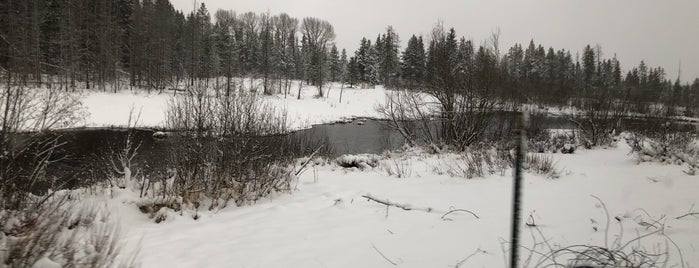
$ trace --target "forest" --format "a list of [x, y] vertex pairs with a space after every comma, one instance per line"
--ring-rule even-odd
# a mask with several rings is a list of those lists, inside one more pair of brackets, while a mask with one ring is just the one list
[[202, 2], [194, 12], [186, 14], [173, 8], [168, 0], [141, 1], [119, 0], [112, 1], [76, 0], [25, 1], [3, 0], [0, 4], [0, 67], [7, 84], [16, 84], [56, 86], [70, 90], [80, 87], [106, 91], [133, 88], [161, 92], [167, 90], [183, 91], [197, 82], [217, 90], [235, 88], [233, 76], [264, 79], [263, 90], [264, 94], [291, 93], [291, 80], [300, 80], [319, 87], [318, 95], [323, 96], [323, 85], [328, 82], [341, 82], [350, 85], [384, 85], [388, 88], [407, 88], [422, 90], [435, 84], [441, 73], [466, 74], [472, 78], [487, 73], [492, 96], [504, 101], [560, 106], [572, 105], [596, 96], [608, 96], [626, 102], [631, 111], [659, 116], [694, 115], [699, 105], [699, 78], [690, 83], [683, 83], [680, 77], [667, 77], [664, 68], [649, 66], [643, 61], [626, 71], [613, 53], [610, 58], [599, 45], [585, 45], [581, 52], [544, 46], [532, 40], [527, 44], [516, 44], [507, 49], [500, 48], [498, 31], [481, 44], [458, 36], [453, 28], [447, 30], [438, 22], [431, 36], [409, 36], [406, 48], [401, 49], [401, 39], [390, 25], [374, 39], [369, 35], [359, 41], [359, 48], [352, 53], [337, 47], [334, 42], [335, 32], [330, 22], [314, 17], [299, 19], [286, 14], [254, 13], [237, 13], [231, 10], [218, 10], [211, 13]]

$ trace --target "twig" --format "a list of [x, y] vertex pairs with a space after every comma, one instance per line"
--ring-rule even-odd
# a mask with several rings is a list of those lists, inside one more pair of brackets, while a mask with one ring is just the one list
[[297, 176], [301, 174], [305, 169], [308, 164], [312, 161], [314, 156], [322, 149], [323, 145], [320, 145], [309, 157], [309, 158], [294, 175], [295, 176]]
[[666, 241], [670, 241], [675, 247], [679, 255], [680, 259], [681, 267], [684, 268], [685, 266], [685, 264], [682, 252], [678, 245], [668, 236], [665, 233], [660, 234], [666, 238]]
[[594, 198], [599, 201], [606, 215], [606, 219], [605, 238], [605, 248], [608, 247], [608, 236], [610, 221], [609, 213], [607, 208], [603, 201], [598, 197], [594, 195], [590, 195]]
[[479, 216], [472, 212], [468, 210], [462, 209], [454, 209], [447, 212], [443, 215], [441, 217], [442, 220], [452, 220], [450, 219], [445, 219], [445, 215], [446, 216], [454, 212], [467, 212], [474, 216], [475, 218], [479, 219]]
[[[638, 224], [647, 228], [648, 230], [651, 226], [652, 227], [656, 229], [660, 229], [654, 224], [663, 225], [659, 222], [664, 219], [666, 215], [662, 215], [659, 219], [653, 219], [653, 218], [645, 209], [641, 208], [638, 208], [633, 211], [640, 211], [647, 215], [650, 220], [653, 221], [652, 223], [645, 221], [642, 218]], [[640, 217], [641, 216], [638, 216], [633, 219], [636, 219]]]
[[677, 217], [674, 219], [680, 219], [689, 216], [695, 216], [699, 215], [699, 212], [693, 212], [694, 202], [690, 207], [688, 211], [689, 212], [685, 214]]
[[390, 263], [395, 266], [399, 265], [398, 264], [392, 261], [383, 254], [372, 242], [372, 247], [374, 248], [376, 252], [380, 254], [384, 259]]
[[537, 225], [533, 217], [532, 213], [530, 213], [529, 218], [531, 221], [532, 222], [526, 221], [525, 224], [526, 226], [531, 227], [537, 227]]
[[688, 216], [699, 216], [699, 212], [690, 212], [692, 213], [687, 213], [683, 215], [676, 217], [676, 219], [680, 219]]
[[477, 250], [462, 260], [458, 262], [455, 266], [455, 268], [459, 268], [460, 266], [461, 265], [469, 259], [479, 253], [487, 253], [487, 252], [478, 248], [479, 249], [475, 249]]

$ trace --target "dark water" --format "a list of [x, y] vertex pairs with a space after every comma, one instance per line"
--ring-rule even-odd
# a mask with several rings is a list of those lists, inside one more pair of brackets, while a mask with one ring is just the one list
[[312, 128], [298, 131], [290, 134], [296, 136], [305, 136], [314, 140], [321, 140], [325, 139], [331, 148], [333, 155], [368, 153], [380, 153], [389, 150], [401, 148], [405, 142], [404, 138], [396, 131], [390, 128], [384, 121], [376, 120], [356, 120], [350, 123], [345, 123], [314, 125]]
[[[138, 151], [131, 162], [143, 172], [152, 174], [153, 173], [164, 172], [167, 164], [169, 152], [173, 146], [177, 146], [177, 139], [156, 139], [152, 136], [156, 131], [144, 129], [127, 130], [123, 129], [74, 129], [55, 131], [44, 135], [42, 139], [54, 138], [63, 144], [52, 153], [50, 161], [46, 169], [46, 178], [55, 181], [54, 186], [69, 187], [77, 186], [86, 181], [103, 179], [114, 170], [121, 167], [116, 155], [123, 152], [127, 139], [132, 139], [134, 148]], [[37, 185], [38, 189], [47, 185]]]
[[[166, 138], [154, 138], [155, 130], [143, 129], [128, 130], [122, 129], [75, 129], [71, 130], [56, 131], [49, 134], [66, 143], [57, 150], [52, 158], [55, 162], [47, 166], [47, 176], [62, 183], [66, 183], [67, 187], [78, 185], [80, 181], [103, 178], [109, 173], [114, 158], [109, 158], [122, 151], [128, 137], [139, 147], [137, 153], [132, 162], [136, 168], [150, 175], [156, 175], [165, 171], [174, 148], [181, 145], [181, 140], [177, 133], [169, 133]], [[316, 125], [309, 129], [301, 130], [288, 134], [289, 140], [294, 142], [299, 155], [307, 155], [314, 151], [318, 144], [325, 143], [325, 152], [329, 157], [344, 154], [373, 153], [381, 153], [387, 150], [399, 149], [404, 145], [405, 141], [399, 133], [389, 127], [385, 121], [360, 119], [349, 123]], [[574, 126], [564, 118], [558, 117], [546, 117], [542, 124], [548, 128], [570, 129]], [[643, 128], [649, 122], [641, 120], [625, 120], [624, 124], [628, 129]], [[435, 128], [439, 128], [439, 121], [434, 121]], [[694, 128], [698, 125], [687, 124], [690, 128]]]

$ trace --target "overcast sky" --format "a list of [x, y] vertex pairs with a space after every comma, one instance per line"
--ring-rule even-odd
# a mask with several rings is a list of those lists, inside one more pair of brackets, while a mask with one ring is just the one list
[[[673, 80], [677, 77], [679, 66], [681, 61], [683, 81], [692, 81], [699, 76], [699, 0], [628, 0], [624, 1], [596, 0], [499, 1], [487, 0], [204, 0], [197, 3], [204, 2], [212, 15], [218, 9], [232, 9], [239, 13], [250, 11], [277, 14], [283, 12], [300, 19], [304, 17], [311, 16], [327, 20], [333, 24], [337, 37], [335, 41], [339, 48], [346, 48], [350, 54], [358, 47], [360, 39], [365, 35], [373, 41], [388, 25], [392, 25], [400, 35], [403, 46], [412, 33], [428, 35], [433, 25], [441, 20], [447, 28], [454, 27], [459, 35], [473, 40], [479, 44], [495, 29], [499, 27], [501, 31], [501, 49], [503, 53], [514, 43], [527, 44], [533, 38], [537, 44], [556, 49], [564, 48], [574, 52], [581, 51], [586, 44], [600, 44], [606, 58], [616, 54], [625, 71], [643, 61], [652, 66], [662, 66]], [[193, 6], [193, 0], [170, 0], [176, 8], [190, 13]]]

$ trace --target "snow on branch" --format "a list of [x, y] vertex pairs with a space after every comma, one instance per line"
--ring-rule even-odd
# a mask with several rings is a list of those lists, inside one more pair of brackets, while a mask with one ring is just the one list
[[388, 200], [388, 199], [384, 200], [374, 197], [370, 194], [361, 195], [369, 201], [373, 201], [387, 206], [391, 206], [395, 207], [400, 208], [407, 211], [412, 210], [424, 211], [429, 213], [434, 211], [434, 209], [427, 207], [426, 208], [414, 207], [412, 205], [408, 204], [393, 203]]

